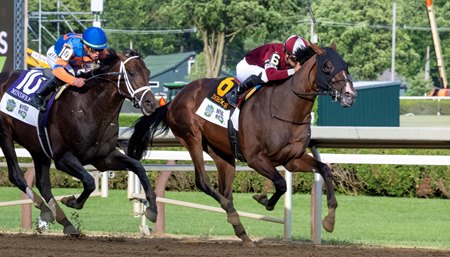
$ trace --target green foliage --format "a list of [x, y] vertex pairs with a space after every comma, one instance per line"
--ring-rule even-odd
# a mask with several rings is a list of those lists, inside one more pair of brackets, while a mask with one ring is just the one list
[[[197, 78], [211, 69], [206, 63], [233, 71], [236, 64], [246, 52], [255, 47], [268, 42], [281, 42], [291, 34], [298, 34], [310, 38], [310, 17], [307, 3], [311, 3], [316, 22], [314, 30], [319, 36], [320, 44], [325, 46], [333, 42], [337, 42], [338, 50], [350, 65], [350, 70], [355, 80], [373, 80], [391, 67], [392, 28], [392, 3], [384, 0], [362, 1], [327, 0], [315, 1], [280, 1], [272, 0], [264, 1], [222, 0], [206, 1], [202, 0], [188, 1], [179, 0], [161, 1], [153, 0], [145, 1], [132, 0], [128, 1], [105, 1], [101, 19], [110, 41], [110, 46], [120, 50], [131, 46], [145, 56], [151, 54], [165, 54], [186, 51], [202, 52], [204, 56], [198, 72], [193, 78]], [[423, 95], [425, 85], [420, 75], [425, 65], [426, 48], [430, 46], [430, 73], [432, 77], [433, 85], [439, 85], [435, 54], [425, 5], [423, 1], [396, 0], [397, 15], [395, 59], [395, 68], [400, 77], [405, 77], [409, 86], [408, 95]], [[433, 4], [440, 37], [445, 67], [449, 70], [450, 64], [446, 56], [450, 55], [450, 34], [447, 29], [450, 25], [450, 20], [445, 17], [450, 11], [450, 2], [436, 0]], [[71, 1], [60, 1], [73, 12], [89, 12], [89, 0]], [[90, 26], [93, 16], [88, 14], [75, 16], [86, 21], [81, 24], [69, 20], [70, 27], [75, 31], [81, 32], [84, 26]], [[37, 25], [36, 20], [29, 20], [34, 32], [29, 32], [29, 47], [37, 49], [36, 37]], [[56, 11], [56, 0], [42, 2], [42, 11]], [[57, 38], [57, 24], [44, 21], [44, 27]], [[44, 49], [55, 42], [45, 31], [43, 35]], [[28, 10], [35, 13], [38, 9], [38, 0], [30, 0]], [[70, 28], [64, 23], [60, 23], [61, 27], [59, 34], [68, 32]], [[179, 31], [196, 28], [196, 33]], [[225, 33], [225, 42], [220, 42], [221, 33]], [[49, 19], [57, 17], [50, 15]]]
[[[398, 165], [366, 165], [346, 164], [344, 165], [333, 165], [333, 180], [336, 192], [341, 194], [354, 195], [386, 196], [401, 197], [441, 197], [444, 193], [439, 186], [440, 182], [446, 188], [450, 188], [450, 171], [448, 166]], [[271, 181], [256, 172], [236, 172], [233, 187], [233, 193], [273, 193], [274, 189]], [[195, 182], [195, 172], [172, 172], [166, 187], [167, 191], [198, 191]], [[372, 150], [362, 149], [358, 150], [348, 149], [328, 149], [334, 153], [349, 153], [360, 154], [377, 153], [406, 155], [410, 154], [431, 155], [446, 155], [447, 151], [425, 150]], [[314, 173], [293, 173], [293, 193], [309, 193], [314, 180]], [[81, 182], [62, 172], [51, 170], [51, 182], [54, 188], [81, 188]], [[127, 171], [116, 171], [113, 178], [109, 179], [109, 189], [127, 189]], [[0, 178], [5, 178], [0, 181], [0, 186], [12, 186], [7, 179], [7, 171], [4, 167], [0, 172]], [[217, 172], [208, 172], [212, 188], [218, 189]], [[148, 172], [151, 183], [155, 185], [159, 172]], [[146, 161], [145, 163], [155, 163]]]
[[[382, 165], [340, 164], [338, 165], [333, 165], [333, 174], [336, 191], [345, 194], [380, 196], [411, 197], [440, 197], [443, 193], [438, 184], [442, 180], [445, 186], [450, 187], [450, 169], [446, 166], [403, 165]], [[445, 150], [432, 150], [400, 149], [396, 150], [360, 149], [356, 150], [348, 149], [335, 149], [329, 152], [338, 153], [371, 154], [386, 154], [409, 155], [413, 154], [422, 155], [440, 155], [445, 156], [449, 152]]]
[[141, 114], [124, 113], [120, 113], [119, 118], [119, 126], [122, 127], [130, 127], [140, 116], [141, 118]]
[[192, 67], [191, 72], [189, 75], [189, 79], [192, 81], [198, 79], [204, 78], [206, 75], [205, 57], [204, 53], [199, 53], [201, 54], [196, 55], [196, 60]]
[[425, 95], [433, 89], [433, 87], [431, 81], [428, 81], [424, 80], [424, 76], [423, 72], [421, 72], [411, 77], [408, 81], [409, 86], [406, 92], [407, 97], [408, 96], [421, 96]]
[[408, 197], [415, 196], [415, 181], [414, 179], [417, 175], [412, 166], [407, 166], [377, 165], [353, 165], [347, 168], [353, 169], [356, 171], [357, 177], [365, 186], [361, 192], [356, 192], [359, 194], [383, 196], [389, 196]]
[[450, 100], [439, 100], [441, 101], [435, 100], [416, 100], [402, 99], [400, 106], [400, 114], [402, 115], [406, 114], [411, 113], [415, 115], [435, 115], [439, 111], [441, 115], [450, 115]]

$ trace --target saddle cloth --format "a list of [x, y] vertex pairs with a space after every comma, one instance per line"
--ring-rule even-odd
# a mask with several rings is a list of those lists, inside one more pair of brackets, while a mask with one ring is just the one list
[[3, 96], [0, 102], [0, 110], [5, 113], [21, 121], [37, 127], [39, 111], [37, 107], [30, 104], [29, 102], [35, 94], [41, 85], [43, 85], [47, 79], [44, 75], [42, 70], [35, 70], [23, 71], [19, 77], [8, 89]]

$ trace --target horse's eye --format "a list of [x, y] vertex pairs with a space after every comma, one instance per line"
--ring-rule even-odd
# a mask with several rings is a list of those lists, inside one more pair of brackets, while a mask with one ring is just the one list
[[331, 61], [326, 61], [323, 66], [323, 71], [324, 73], [329, 74], [333, 72], [334, 71], [334, 67]]
[[131, 76], [134, 76], [134, 73], [133, 72], [129, 72], [127, 73]]

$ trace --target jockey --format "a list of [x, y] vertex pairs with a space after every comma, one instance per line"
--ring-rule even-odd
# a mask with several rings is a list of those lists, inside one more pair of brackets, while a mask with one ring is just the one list
[[84, 79], [75, 77], [82, 72], [86, 72], [92, 70], [92, 63], [104, 58], [107, 54], [107, 38], [105, 33], [101, 28], [95, 27], [90, 27], [85, 30], [83, 34], [69, 33], [62, 36], [56, 41], [55, 45], [49, 48], [47, 52], [47, 61], [52, 70], [54, 77], [39, 89], [31, 100], [41, 111], [45, 111], [44, 99], [59, 86], [66, 83], [73, 86], [82, 87], [85, 83]]
[[248, 89], [262, 83], [266, 83], [270, 81], [274, 81], [286, 79], [295, 73], [300, 67], [300, 63], [296, 60], [295, 55], [296, 51], [307, 47], [311, 44], [304, 38], [297, 35], [292, 35], [283, 43], [271, 43], [263, 45], [252, 50], [238, 63], [236, 67], [237, 79], [242, 82], [236, 89], [232, 91], [229, 98], [230, 104], [235, 106], [241, 94], [245, 92]]

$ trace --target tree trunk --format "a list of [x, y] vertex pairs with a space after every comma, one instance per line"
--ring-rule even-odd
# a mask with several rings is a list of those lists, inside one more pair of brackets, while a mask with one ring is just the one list
[[219, 33], [213, 32], [209, 33], [208, 31], [200, 30], [200, 31], [204, 45], [204, 49], [203, 50], [205, 55], [206, 77], [214, 78], [219, 77], [221, 69], [222, 63], [222, 57], [224, 49], [225, 43], [225, 32], [217, 32]]

